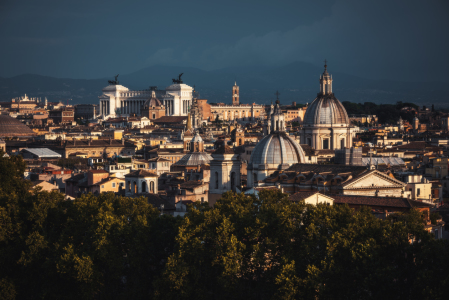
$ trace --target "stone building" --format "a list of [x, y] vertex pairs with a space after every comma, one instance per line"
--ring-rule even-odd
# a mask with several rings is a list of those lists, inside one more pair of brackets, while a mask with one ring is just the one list
[[210, 163], [210, 168], [211, 176], [209, 186], [209, 204], [214, 205], [224, 192], [232, 190], [232, 191], [237, 192], [241, 189], [241, 174], [240, 172], [241, 162], [238, 156], [229, 146], [223, 145], [212, 154], [212, 159]]
[[301, 144], [307, 144], [318, 150], [324, 150], [328, 149], [332, 150], [352, 147], [352, 142], [354, 134], [353, 129], [350, 125], [350, 122], [346, 111], [342, 104], [334, 95], [332, 91], [332, 77], [327, 70], [327, 64], [323, 73], [320, 77], [320, 92], [317, 97], [308, 107], [304, 117], [303, 127], [301, 131]]
[[52, 110], [49, 113], [49, 118], [52, 119], [55, 124], [71, 124], [74, 120], [74, 111], [72, 107], [72, 109], [66, 108], [60, 108], [62, 109]]
[[110, 84], [106, 87], [102, 89], [103, 94], [99, 96], [100, 106], [100, 115], [104, 118], [114, 117], [118, 114], [130, 116], [131, 115], [140, 115], [142, 112], [142, 108], [150, 96], [151, 99], [153, 95], [160, 100], [165, 109], [165, 116], [186, 116], [188, 113], [188, 108], [192, 103], [192, 94], [193, 88], [185, 84], [180, 80], [173, 80], [173, 84], [169, 86], [164, 90], [158, 90], [156, 86], [149, 90], [131, 90], [124, 86], [120, 85], [118, 81], [110, 81]]
[[264, 105], [252, 104], [227, 105], [223, 103], [219, 103], [215, 105], [210, 105], [211, 114], [210, 121], [213, 121], [217, 119], [224, 121], [239, 121], [252, 122], [256, 121], [264, 115], [264, 111], [265, 109]]
[[94, 157], [98, 156], [107, 157], [111, 157], [117, 155], [131, 156], [135, 154], [135, 148], [134, 144], [124, 140], [115, 140], [111, 139], [107, 140], [78, 140], [74, 139], [73, 141], [67, 141], [60, 146], [64, 149], [64, 157], [67, 158], [72, 154], [79, 153], [85, 153], [87, 157]]
[[282, 112], [279, 106], [279, 101], [277, 99], [273, 114], [271, 116], [271, 133], [263, 138], [256, 146], [253, 151], [247, 167], [247, 186], [252, 187], [257, 186], [258, 182], [263, 180], [275, 172], [280, 170], [284, 170], [294, 164], [305, 162], [305, 156], [304, 152], [299, 144], [285, 132], [285, 116]]
[[125, 196], [136, 196], [143, 193], [151, 193], [158, 194], [158, 176], [154, 173], [143, 170], [137, 170], [129, 173], [125, 175], [126, 187]]
[[297, 192], [316, 191], [328, 194], [336, 194], [365, 196], [388, 197], [399, 197], [410, 198], [410, 192], [406, 190], [406, 183], [398, 180], [393, 176], [377, 170], [370, 170], [365, 167], [361, 166], [329, 165], [305, 164], [296, 164], [285, 170], [275, 172], [271, 176], [264, 179], [259, 185], [267, 187], [278, 186], [286, 193], [292, 194]]

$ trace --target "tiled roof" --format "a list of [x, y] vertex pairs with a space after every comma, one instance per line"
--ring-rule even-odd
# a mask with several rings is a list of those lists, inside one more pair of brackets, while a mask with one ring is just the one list
[[334, 204], [343, 204], [345, 203], [350, 205], [369, 206], [371, 207], [376, 206], [398, 208], [426, 207], [431, 207], [434, 205], [418, 201], [410, 200], [406, 198], [390, 197], [378, 197], [366, 196], [344, 195], [328, 195], [335, 199]]
[[206, 183], [199, 181], [192, 180], [180, 184], [180, 187], [183, 189], [192, 189], [203, 185], [208, 183]]
[[342, 195], [329, 195], [335, 199], [334, 203], [344, 204], [344, 203], [352, 205], [369, 206], [380, 206], [387, 207], [406, 208], [410, 208], [411, 206], [406, 198], [388, 197], [376, 197], [364, 196]]
[[228, 146], [222, 146], [216, 150], [216, 151], [212, 153], [215, 154], [235, 154], [233, 149], [232, 149]]
[[289, 196], [289, 200], [294, 201], [294, 202], [301, 201], [319, 192], [317, 191], [306, 191], [304, 192], [298, 192], [293, 194]]
[[324, 165], [314, 164], [295, 164], [291, 166], [285, 171], [292, 171], [302, 173], [307, 173], [311, 172], [318, 173], [323, 173], [328, 172], [332, 174], [349, 173], [356, 175], [360, 174], [365, 171], [366, 171], [366, 167], [362, 166], [354, 166], [342, 165], [328, 164]]
[[125, 177], [159, 177], [155, 173], [143, 170], [137, 170], [132, 172], [131, 172], [125, 175]]
[[185, 116], [164, 116], [154, 120], [153, 119], [153, 123], [157, 124], [158, 123], [177, 123], [181, 124], [183, 121], [187, 119], [187, 117]]

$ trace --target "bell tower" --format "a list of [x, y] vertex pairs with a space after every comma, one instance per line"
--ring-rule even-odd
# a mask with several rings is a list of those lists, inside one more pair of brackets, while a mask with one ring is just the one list
[[281, 110], [279, 97], [280, 93], [277, 91], [275, 95], [276, 95], [277, 99], [276, 100], [276, 106], [275, 106], [273, 114], [271, 116], [271, 130], [269, 131], [274, 132], [285, 131], [285, 117]]
[[239, 105], [239, 86], [237, 86], [236, 81], [234, 87], [233, 85], [232, 94], [232, 105], [237, 106]]

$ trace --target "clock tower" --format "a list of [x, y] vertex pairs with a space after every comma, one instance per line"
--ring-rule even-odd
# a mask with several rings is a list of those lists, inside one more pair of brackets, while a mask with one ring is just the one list
[[232, 105], [237, 106], [239, 105], [239, 86], [237, 86], [236, 81], [234, 87], [233, 85], [232, 94]]

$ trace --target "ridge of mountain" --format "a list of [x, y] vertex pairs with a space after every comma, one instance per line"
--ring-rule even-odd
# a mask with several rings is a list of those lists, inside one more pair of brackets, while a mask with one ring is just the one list
[[[301, 62], [295, 62], [279, 67], [231, 67], [207, 71], [192, 67], [184, 67], [156, 65], [144, 68], [128, 74], [120, 75], [118, 79], [121, 84], [129, 88], [138, 90], [147, 89], [151, 86], [157, 86], [164, 88], [171, 84], [171, 79], [177, 77], [179, 73], [184, 73], [182, 80], [191, 86], [195, 85], [201, 97], [207, 99], [211, 102], [224, 102], [229, 103], [231, 99], [231, 88], [236, 80], [240, 88], [240, 98], [243, 103], [268, 103], [275, 98], [274, 93], [278, 89], [281, 94], [281, 101], [287, 103], [294, 101], [298, 103], [304, 103], [313, 101], [319, 89], [319, 76], [324, 70], [312, 64]], [[407, 82], [369, 79], [334, 71], [329, 68], [334, 80], [333, 88], [336, 95], [341, 101], [387, 103], [394, 103], [398, 101], [413, 102], [417, 104], [432, 103], [439, 107], [448, 106], [444, 87], [447, 83], [435, 82]], [[82, 103], [98, 103], [98, 97], [101, 93], [101, 89], [107, 85], [108, 78], [90, 79], [82, 79], [60, 78], [35, 74], [24, 74], [12, 77], [0, 77], [0, 101], [10, 101], [11, 98], [27, 94], [33, 97], [46, 97], [51, 101], [71, 99], [73, 104]]]

